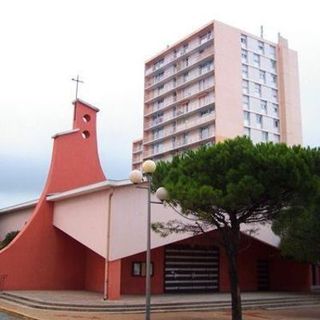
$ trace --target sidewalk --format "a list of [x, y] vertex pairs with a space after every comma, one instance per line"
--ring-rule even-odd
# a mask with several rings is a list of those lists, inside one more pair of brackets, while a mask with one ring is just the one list
[[[22, 303], [7, 301], [0, 294], [0, 310], [22, 315], [28, 319], [47, 320], [59, 319], [64, 320], [78, 319], [111, 320], [144, 320], [144, 304], [145, 300], [144, 296], [123, 296], [119, 301], [103, 301], [101, 294], [91, 292], [79, 291], [10, 291], [9, 293], [21, 298]], [[255, 292], [253, 293], [243, 293], [242, 297], [244, 309], [244, 320], [261, 320], [265, 319], [280, 320], [292, 319], [307, 320], [320, 320], [320, 296], [314, 296], [290, 293], [266, 292]], [[154, 295], [152, 298], [152, 306], [161, 308], [156, 311], [152, 312], [152, 320], [202, 320], [211, 319], [222, 320], [231, 319], [230, 306], [230, 294], [219, 293], [217, 294], [167, 295]], [[285, 301], [291, 301], [291, 306], [280, 310], [266, 310], [259, 308], [259, 302], [262, 306], [264, 301], [278, 301], [277, 307], [286, 306]], [[201, 311], [184, 310], [186, 304], [191, 307], [199, 305], [207, 305], [213, 310], [217, 304], [219, 310], [209, 311], [210, 309], [205, 309]], [[312, 297], [314, 304], [307, 307], [304, 305], [298, 306], [301, 300], [307, 302], [306, 297]], [[105, 306], [114, 307], [111, 312], [101, 311]], [[23, 303], [33, 303], [36, 301], [35, 307], [25, 306]], [[161, 306], [174, 306], [175, 310], [165, 309]], [[125, 309], [131, 307], [137, 306], [136, 312], [134, 309]], [[121, 307], [128, 311], [121, 312]], [[177, 312], [180, 307], [181, 304], [181, 311]], [[56, 309], [63, 308], [63, 310], [53, 310]], [[264, 308], [268, 308], [267, 304]]]

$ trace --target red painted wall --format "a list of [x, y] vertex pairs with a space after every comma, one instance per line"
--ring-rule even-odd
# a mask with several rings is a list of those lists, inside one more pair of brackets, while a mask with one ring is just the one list
[[307, 264], [283, 259], [280, 257], [272, 261], [271, 268], [271, 272], [272, 276], [271, 281], [271, 290], [288, 291], [309, 291], [312, 283], [311, 266]]
[[105, 259], [91, 250], [87, 248], [86, 251], [86, 263], [85, 284], [84, 289], [91, 291], [102, 292], [103, 292], [104, 288], [104, 283], [105, 263]]
[[[132, 262], [146, 262], [146, 257], [145, 252], [131, 256], [122, 259], [121, 274], [121, 294], [145, 294], [145, 277], [132, 276]], [[158, 294], [163, 293], [164, 287], [164, 246], [156, 249], [151, 250], [151, 262], [153, 262], [154, 274], [151, 278], [151, 290], [152, 294]]]
[[[257, 259], [269, 261], [270, 273], [270, 290], [280, 291], [284, 290], [305, 291], [310, 288], [311, 282], [311, 275], [309, 265], [287, 260], [281, 258], [279, 250], [254, 238], [241, 234], [240, 256], [238, 260], [239, 270], [239, 278], [241, 291], [258, 291]], [[217, 232], [210, 232], [209, 234], [192, 237], [176, 243], [177, 244], [199, 245], [206, 246], [215, 246], [219, 247], [220, 262], [219, 267], [220, 271], [219, 280], [219, 292], [229, 292], [230, 289], [227, 258], [223, 248], [220, 248], [217, 242], [218, 236]], [[140, 277], [132, 276], [132, 266], [133, 262], [145, 262], [145, 253], [142, 253], [122, 259], [121, 278], [121, 294], [145, 294], [145, 277]], [[151, 251], [151, 260], [154, 264], [154, 276], [152, 277], [151, 288], [153, 294], [159, 294], [164, 292], [164, 246]]]
[[[38, 203], [30, 219], [15, 239], [4, 249], [0, 253], [0, 274], [7, 275], [4, 285], [4, 289], [83, 289], [85, 285], [86, 261], [86, 251], [83, 246], [56, 228], [52, 225], [53, 213], [53, 204], [46, 201], [46, 194], [58, 192], [105, 180], [98, 158], [96, 135], [96, 110], [80, 101], [75, 101], [74, 128], [80, 129], [75, 132], [59, 135], [54, 138], [53, 155], [46, 185]], [[82, 138], [82, 133], [87, 130], [91, 133], [88, 139]], [[90, 121], [86, 123], [83, 119], [84, 115], [89, 115]]]
[[121, 268], [122, 262], [120, 258], [119, 260], [111, 261], [108, 264], [108, 277], [107, 275], [108, 283], [108, 287], [107, 298], [110, 300], [117, 300], [120, 298], [121, 290]]

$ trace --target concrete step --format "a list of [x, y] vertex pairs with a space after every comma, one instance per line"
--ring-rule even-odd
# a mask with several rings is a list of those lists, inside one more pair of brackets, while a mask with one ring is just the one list
[[[256, 299], [247, 299], [243, 298], [243, 301], [252, 303], [264, 301], [272, 302], [273, 301], [279, 302], [292, 301], [301, 301], [313, 299], [320, 299], [320, 297], [313, 295], [291, 295], [293, 296], [277, 297], [267, 297]], [[17, 294], [7, 292], [3, 292], [2, 296], [5, 297], [11, 297], [11, 298], [30, 302], [35, 303], [48, 305], [59, 306], [72, 306], [77, 307], [82, 306], [87, 308], [88, 304], [79, 304], [51, 302], [27, 297]], [[183, 306], [198, 305], [199, 303], [204, 304], [222, 304], [229, 303], [231, 300], [216, 300], [212, 301], [208, 300], [191, 302], [193, 301], [178, 302], [180, 301], [174, 301], [174, 295], [171, 303], [157, 302], [153, 302], [153, 305], [162, 306], [174, 305]], [[104, 305], [99, 304], [90, 306], [95, 307], [106, 307], [114, 308], [123, 307], [124, 304], [120, 302], [110, 304], [106, 301]], [[135, 306], [144, 306], [144, 303], [138, 304], [131, 304], [125, 303], [126, 307]]]
[[[14, 303], [38, 309], [43, 309], [67, 311], [82, 311], [95, 312], [124, 313], [139, 313], [144, 312], [145, 304], [132, 304], [95, 305], [73, 304], [47, 302], [24, 297], [8, 293], [3, 293], [0, 298]], [[305, 306], [320, 305], [320, 296], [307, 295], [309, 296], [301, 296], [272, 298], [266, 299], [243, 300], [242, 305], [244, 309], [261, 308], [273, 308], [295, 306]], [[230, 309], [231, 306], [230, 301], [201, 301], [197, 302], [164, 303], [153, 303], [151, 309], [154, 312], [164, 312], [187, 311], [204, 311]]]

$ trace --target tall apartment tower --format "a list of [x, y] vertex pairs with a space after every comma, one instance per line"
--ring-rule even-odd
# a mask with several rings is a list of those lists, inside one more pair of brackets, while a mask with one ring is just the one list
[[142, 161], [147, 159], [168, 160], [173, 156], [187, 149], [193, 149], [205, 144], [210, 144], [243, 135], [249, 136], [255, 142], [283, 142], [289, 145], [302, 144], [302, 140], [297, 53], [288, 48], [288, 41], [279, 35], [277, 44], [216, 21], [214, 21], [188, 36], [146, 62], [145, 71], [143, 138], [133, 142], [132, 169], [140, 168]]

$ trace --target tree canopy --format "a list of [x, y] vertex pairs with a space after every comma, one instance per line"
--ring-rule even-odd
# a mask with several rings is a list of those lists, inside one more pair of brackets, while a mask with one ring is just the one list
[[308, 207], [302, 209], [288, 210], [274, 220], [272, 227], [273, 231], [281, 238], [280, 246], [281, 252], [286, 256], [290, 257], [303, 262], [318, 263], [320, 260], [320, 203], [316, 201]]
[[179, 205], [185, 215], [196, 215], [202, 223], [221, 228], [232, 225], [232, 220], [236, 220], [238, 224], [256, 222], [264, 222], [271, 219], [282, 210], [292, 206], [302, 206], [317, 191], [319, 179], [315, 169], [320, 164], [319, 160], [320, 154], [318, 150], [299, 147], [289, 147], [284, 144], [263, 143], [254, 145], [249, 139], [241, 137], [208, 147], [203, 147], [195, 151], [189, 151], [173, 158], [172, 162], [160, 162], [153, 177], [153, 187], [163, 186], [168, 190], [170, 197], [169, 203], [175, 206]]
[[174, 157], [171, 162], [158, 162], [152, 181], [154, 190], [161, 186], [165, 187], [169, 194], [168, 204], [178, 209], [189, 221], [176, 219], [163, 223], [155, 223], [152, 229], [164, 236], [174, 232], [185, 232], [190, 231], [196, 234], [215, 228], [218, 230], [228, 258], [232, 299], [233, 319], [241, 320], [240, 290], [238, 284], [237, 263], [240, 235], [240, 225], [245, 224], [270, 222], [282, 213], [302, 210], [312, 202], [315, 194], [319, 194], [320, 153], [318, 149], [303, 148], [299, 146], [289, 147], [284, 144], [263, 143], [254, 144], [248, 138], [239, 137], [232, 140], [227, 140], [209, 147], [202, 147], [195, 151], [190, 151]]

